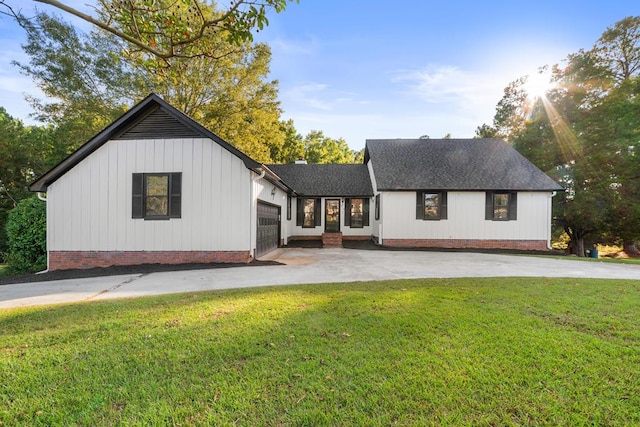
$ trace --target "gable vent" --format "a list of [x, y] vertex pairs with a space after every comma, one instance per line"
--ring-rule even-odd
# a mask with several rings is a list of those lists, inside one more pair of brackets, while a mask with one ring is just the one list
[[120, 134], [113, 138], [119, 140], [152, 139], [202, 137], [199, 133], [171, 115], [165, 109], [158, 108], [126, 129]]

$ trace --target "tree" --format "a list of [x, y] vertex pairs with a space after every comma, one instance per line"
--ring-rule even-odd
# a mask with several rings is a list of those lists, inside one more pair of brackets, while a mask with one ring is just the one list
[[4, 108], [0, 107], [0, 257], [7, 249], [7, 237], [5, 231], [5, 225], [9, 212], [17, 206], [21, 200], [32, 195], [25, 189], [36, 175], [43, 173], [52, 165], [51, 158], [53, 152], [52, 127], [25, 127], [21, 121], [10, 116]]
[[571, 237], [571, 246], [578, 255], [583, 255], [585, 237], [618, 239], [629, 253], [635, 251], [635, 242], [640, 236], [640, 209], [637, 149], [640, 132], [640, 85], [638, 79], [640, 68], [640, 18], [632, 17], [620, 21], [605, 31], [592, 49], [568, 55], [566, 67], [553, 66], [553, 80], [555, 85], [542, 99], [534, 100], [528, 98], [523, 79], [512, 82], [505, 90], [505, 94], [497, 107], [493, 126], [482, 125], [476, 134], [489, 134], [493, 131], [507, 138], [517, 150], [559, 181], [566, 188], [566, 192], [557, 196], [554, 208], [554, 219]]
[[293, 163], [297, 160], [305, 157], [305, 147], [302, 135], [298, 133], [295, 128], [293, 120], [289, 119], [289, 120], [281, 122], [281, 129], [284, 134], [284, 143], [279, 147], [274, 147], [271, 153], [271, 157], [274, 162], [284, 164]]
[[[233, 52], [219, 59], [209, 57], [175, 58], [170, 66], [159, 70], [158, 59], [152, 58], [142, 61], [119, 54], [128, 48], [126, 44], [111, 36], [95, 32], [89, 34], [79, 33], [70, 25], [48, 15], [40, 14], [34, 22], [27, 25], [28, 39], [24, 48], [29, 57], [29, 64], [18, 64], [22, 71], [33, 78], [47, 96], [56, 100], [48, 104], [35, 99], [31, 100], [39, 118], [54, 125], [61, 134], [60, 141], [68, 141], [63, 151], [69, 152], [118, 117], [135, 102], [154, 92], [257, 160], [266, 162], [271, 160], [271, 152], [284, 143], [284, 135], [280, 127], [280, 108], [277, 99], [277, 81], [266, 81], [271, 54], [269, 48], [264, 44], [236, 46]], [[218, 34], [219, 39], [210, 41], [223, 49], [228, 43]]]
[[343, 138], [334, 139], [324, 136], [323, 131], [312, 131], [308, 133], [304, 139], [305, 153], [305, 157], [308, 163], [318, 164], [321, 163], [325, 164], [330, 163], [354, 163], [354, 154]]
[[113, 51], [114, 39], [95, 32], [88, 35], [79, 32], [72, 26], [46, 14], [38, 14], [33, 21], [25, 22], [24, 27], [27, 31], [27, 40], [23, 48], [29, 59], [28, 64], [13, 61], [23, 74], [30, 76], [48, 98], [53, 101], [46, 102], [32, 97], [27, 99], [33, 107], [37, 119], [56, 127], [58, 136], [56, 149], [59, 153], [59, 159], [64, 157], [119, 116], [140, 97], [141, 93], [148, 91], [143, 77], [136, 77], [134, 70], [116, 56]]
[[[238, 0], [230, 2], [226, 9], [214, 10], [208, 0], [158, 0], [154, 1], [138, 0], [97, 0], [96, 16], [84, 13], [58, 0], [33, 0], [46, 4], [91, 23], [102, 30], [130, 44], [132, 52], [154, 57], [163, 60], [167, 66], [173, 58], [188, 58], [201, 57], [220, 58], [220, 51], [212, 47], [211, 39], [223, 35], [230, 45], [254, 41], [252, 31], [262, 30], [268, 23], [267, 13], [272, 10], [278, 13], [284, 10], [291, 0]], [[1, 13], [14, 17], [22, 26], [29, 20], [13, 8], [9, 0], [0, 0]]]
[[474, 138], [499, 138], [500, 136], [497, 129], [485, 123], [480, 126], [476, 127], [475, 134]]

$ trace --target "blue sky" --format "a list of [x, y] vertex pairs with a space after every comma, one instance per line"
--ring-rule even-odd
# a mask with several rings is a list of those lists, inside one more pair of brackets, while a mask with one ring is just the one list
[[[368, 138], [416, 138], [425, 134], [438, 139], [448, 133], [456, 138], [473, 137], [476, 126], [491, 122], [495, 108], [505, 86], [519, 76], [535, 73], [539, 66], [561, 63], [567, 55], [592, 46], [605, 29], [624, 17], [638, 14], [638, 7], [630, 0], [555, 1], [541, 0], [534, 2], [494, 1], [448, 1], [300, 0], [299, 4], [292, 3], [283, 13], [270, 15], [270, 25], [257, 36], [257, 40], [267, 42], [272, 48], [271, 79], [278, 79], [284, 119], [292, 118], [299, 132], [304, 134], [311, 130], [322, 130], [327, 136], [346, 139], [352, 149], [361, 149]], [[2, 17], [0, 23], [0, 104], [12, 115], [32, 123], [28, 116], [30, 109], [23, 99], [25, 93], [40, 95], [29, 79], [23, 76], [10, 64], [12, 60], [26, 61], [19, 44], [25, 39], [23, 33], [8, 18]], [[29, 0], [8, 0], [28, 11], [36, 2]], [[87, 1], [69, 0], [69, 4], [85, 9]], [[52, 10], [40, 4], [41, 10]]]

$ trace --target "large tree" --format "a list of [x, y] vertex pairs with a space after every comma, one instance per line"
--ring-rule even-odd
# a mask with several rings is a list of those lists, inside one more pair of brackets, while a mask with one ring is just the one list
[[[224, 37], [229, 44], [240, 44], [253, 41], [253, 31], [259, 31], [269, 24], [267, 13], [272, 10], [279, 12], [283, 11], [291, 0], [237, 0], [229, 2], [226, 7], [208, 0], [98, 0], [93, 14], [87, 14], [72, 7], [63, 1], [53, 0], [33, 0], [37, 2], [52, 6], [66, 13], [86, 21], [129, 44], [132, 52], [142, 53], [160, 59], [167, 65], [175, 58], [186, 58], [203, 57], [218, 58], [223, 54], [217, 47], [213, 46], [212, 39]], [[0, 13], [14, 17], [21, 25], [29, 22], [28, 18], [23, 15], [18, 7], [25, 5], [17, 0], [0, 0]]]
[[16, 207], [21, 200], [31, 195], [26, 188], [36, 175], [43, 173], [52, 165], [54, 153], [53, 134], [53, 128], [47, 127], [26, 126], [19, 120], [9, 115], [4, 108], [0, 107], [0, 261], [3, 253], [7, 250], [7, 244], [5, 230], [5, 225], [9, 211]]
[[[267, 45], [244, 43], [220, 58], [205, 57], [175, 58], [170, 66], [160, 67], [161, 59], [144, 55], [123, 55], [127, 48], [126, 43], [100, 32], [82, 33], [55, 17], [39, 14], [36, 20], [25, 25], [28, 31], [28, 40], [24, 48], [29, 57], [29, 64], [18, 64], [22, 71], [33, 78], [43, 91], [53, 102], [31, 99], [39, 118], [56, 125], [64, 135], [68, 151], [84, 141], [118, 116], [128, 107], [151, 92], [158, 93], [175, 106], [259, 161], [270, 161], [273, 147], [284, 143], [284, 135], [280, 127], [280, 108], [277, 99], [277, 82], [265, 80], [269, 71], [270, 51]], [[219, 35], [219, 39], [213, 41], [221, 51], [230, 44]]]
[[522, 153], [565, 186], [566, 192], [557, 196], [554, 211], [555, 220], [570, 236], [572, 249], [579, 255], [583, 255], [585, 238], [595, 239], [604, 238], [618, 240], [629, 254], [636, 252], [635, 242], [640, 236], [640, 184], [637, 171], [640, 130], [640, 84], [638, 74], [640, 70], [640, 17], [629, 17], [620, 21], [605, 31], [592, 49], [580, 51], [567, 57], [566, 65], [553, 67], [554, 86], [542, 98], [532, 100], [526, 90], [524, 79], [512, 83], [505, 90], [505, 95], [498, 105], [493, 126], [484, 125], [478, 128], [477, 134], [495, 133], [506, 138]]

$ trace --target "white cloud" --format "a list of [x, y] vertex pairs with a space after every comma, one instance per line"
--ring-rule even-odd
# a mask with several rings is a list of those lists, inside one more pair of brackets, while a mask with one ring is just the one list
[[287, 57], [296, 56], [309, 56], [314, 54], [317, 50], [318, 42], [313, 38], [306, 40], [294, 40], [277, 37], [279, 38], [269, 39], [268, 43], [271, 48], [272, 52], [277, 53], [278, 57], [282, 55]]
[[468, 110], [484, 104], [488, 98], [494, 98], [495, 94], [500, 93], [505, 85], [504, 81], [494, 75], [470, 72], [451, 65], [428, 65], [427, 67], [417, 70], [398, 70], [390, 82], [406, 86], [401, 91], [406, 95], [419, 97], [425, 102], [433, 104], [454, 104], [461, 110]]
[[297, 106], [298, 108], [318, 110], [329, 112], [334, 111], [338, 108], [351, 104], [366, 105], [369, 101], [355, 99], [355, 94], [351, 92], [335, 89], [328, 84], [315, 82], [306, 82], [301, 84], [295, 85], [281, 92], [281, 99], [284, 103]]

